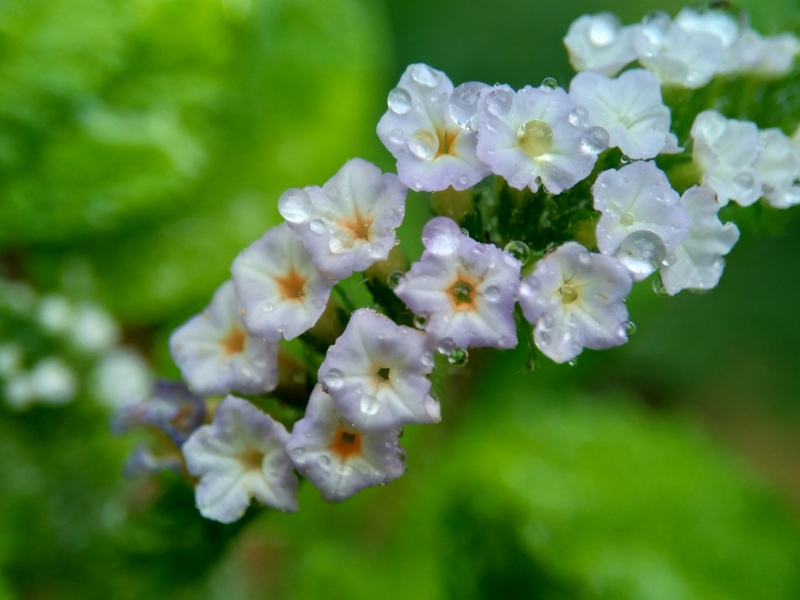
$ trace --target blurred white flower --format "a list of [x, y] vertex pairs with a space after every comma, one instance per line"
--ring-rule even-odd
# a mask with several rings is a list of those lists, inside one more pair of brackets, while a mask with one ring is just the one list
[[610, 76], [616, 75], [627, 65], [635, 60], [636, 54], [633, 45], [633, 39], [637, 26], [623, 26], [616, 15], [606, 12], [593, 15], [583, 15], [571, 24], [563, 42], [569, 54], [570, 62], [576, 71], [595, 71]]

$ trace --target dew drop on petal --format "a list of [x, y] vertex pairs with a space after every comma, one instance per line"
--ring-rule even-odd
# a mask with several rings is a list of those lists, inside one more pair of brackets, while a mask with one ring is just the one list
[[592, 127], [587, 129], [581, 140], [581, 147], [584, 152], [592, 154], [598, 154], [606, 149], [609, 144], [609, 136], [607, 131], [601, 127]]
[[414, 64], [411, 70], [411, 75], [414, 81], [423, 86], [432, 88], [436, 86], [439, 78], [437, 73], [427, 65], [419, 63], [421, 64]]
[[501, 293], [499, 287], [495, 286], [489, 286], [484, 292], [484, 296], [487, 301], [492, 302], [496, 302], [500, 299]]
[[324, 383], [328, 388], [335, 389], [341, 388], [342, 384], [343, 386], [342, 373], [337, 369], [330, 369], [326, 374], [324, 378]]
[[[431, 419], [437, 422], [441, 420], [441, 406], [438, 400], [433, 396], [433, 395], [429, 394], [425, 397], [424, 404], [426, 411]], [[403, 462], [405, 462], [405, 455], [403, 452]]]
[[468, 350], [461, 348], [456, 348], [451, 352], [447, 356], [448, 363], [454, 366], [461, 367], [465, 366], [467, 364], [469, 357]]
[[504, 248], [505, 251], [524, 265], [527, 263], [530, 257], [530, 249], [526, 243], [518, 240], [511, 240]]
[[413, 154], [422, 159], [427, 160], [432, 160], [435, 156], [439, 149], [439, 138], [433, 133], [424, 129], [420, 129], [413, 133], [408, 143], [409, 148]]
[[597, 48], [607, 47], [616, 41], [622, 25], [616, 16], [609, 13], [603, 13], [595, 16], [592, 20], [587, 33], [590, 44]]
[[401, 271], [393, 271], [387, 276], [386, 281], [387, 286], [391, 289], [394, 289], [399, 284], [405, 274]]
[[377, 396], [366, 394], [362, 396], [360, 403], [360, 409], [362, 413], [369, 416], [373, 415], [377, 413], [379, 409], [379, 402]]
[[630, 321], [629, 322], [625, 323], [626, 331], [626, 335], [631, 336], [635, 334], [637, 330], [637, 328], [634, 322]]
[[622, 213], [620, 217], [620, 224], [627, 227], [633, 225], [635, 222], [635, 217], [633, 213], [627, 211]]
[[752, 173], [746, 172], [739, 172], [733, 179], [733, 183], [739, 193], [744, 194], [750, 193], [756, 184], [756, 179]]
[[427, 250], [436, 255], [443, 256], [450, 255], [457, 251], [461, 242], [461, 231], [456, 226], [452, 227], [446, 224], [440, 225], [428, 225], [423, 229], [422, 240], [424, 245]]
[[279, 200], [279, 212], [289, 223], [300, 223], [306, 221], [309, 217], [312, 211], [312, 204], [309, 196], [304, 190], [298, 189], [292, 189], [283, 193]]
[[671, 253], [668, 253], [662, 262], [662, 266], [664, 267], [668, 267], [672, 266], [677, 262], [677, 258], [675, 254]]
[[330, 459], [329, 457], [325, 455], [321, 455], [318, 460], [320, 466], [325, 467], [326, 467], [330, 465]]
[[300, 458], [304, 455], [305, 451], [305, 447], [297, 447], [292, 452], [295, 457]]
[[404, 88], [397, 87], [389, 92], [387, 101], [389, 109], [396, 114], [401, 115], [408, 113], [412, 107], [412, 100], [410, 95]]
[[457, 347], [453, 339], [448, 337], [441, 339], [438, 345], [438, 350], [441, 354], [448, 355], [456, 349]]
[[622, 242], [616, 254], [617, 259], [634, 274], [643, 278], [653, 273], [662, 263], [666, 255], [666, 247], [664, 241], [656, 234], [647, 230], [640, 230], [629, 234]]
[[620, 162], [623, 164], [627, 164], [631, 162], [631, 161], [630, 157], [624, 154], [620, 157]]
[[405, 144], [406, 140], [405, 136], [402, 130], [398, 128], [394, 128], [390, 134], [389, 139], [392, 143], [397, 144]]
[[482, 90], [486, 88], [485, 84], [477, 82], [467, 82], [455, 88], [450, 97], [448, 108], [450, 116], [457, 125], [462, 128], [470, 128], [478, 109], [478, 102], [480, 98]]
[[318, 234], [324, 234], [327, 228], [323, 220], [319, 219], [313, 219], [310, 224], [310, 228], [313, 233]]
[[571, 125], [578, 127], [584, 127], [587, 121], [589, 116], [586, 108], [582, 106], [577, 106], [568, 114], [568, 120]]
[[547, 122], [537, 119], [533, 119], [520, 126], [517, 133], [517, 141], [519, 148], [529, 156], [535, 158], [543, 155], [549, 152], [552, 147], [553, 141], [553, 132], [551, 127]]
[[642, 21], [641, 31], [645, 39], [654, 46], [659, 47], [665, 42], [671, 27], [671, 19], [664, 11], [655, 11], [646, 15]]
[[554, 90], [558, 87], [557, 80], [552, 77], [547, 77], [543, 79], [541, 84], [541, 88], [545, 90]]
[[413, 318], [413, 322], [414, 326], [418, 329], [423, 329], [427, 326], [428, 318], [425, 314], [415, 314]]
[[497, 88], [488, 93], [486, 97], [485, 105], [488, 112], [497, 117], [504, 117], [510, 110], [513, 103], [513, 97], [512, 93], [505, 89], [501, 88]]
[[568, 365], [573, 367], [577, 365], [578, 361], [577, 358], [574, 358], [568, 361]]
[[424, 352], [420, 358], [420, 364], [427, 369], [433, 368], [434, 364], [434, 359], [433, 355], [429, 352]]
[[666, 289], [660, 277], [656, 277], [653, 281], [652, 286], [654, 292], [659, 296], [666, 297], [670, 295]]

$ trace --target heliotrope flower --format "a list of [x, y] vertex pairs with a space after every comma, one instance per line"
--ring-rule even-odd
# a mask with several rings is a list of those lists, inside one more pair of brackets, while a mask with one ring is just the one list
[[243, 323], [250, 334], [273, 341], [279, 340], [281, 336], [289, 340], [301, 335], [315, 324], [325, 309], [335, 280], [321, 273], [314, 265], [308, 252], [285, 222], [268, 230], [263, 236], [240, 253], [233, 262], [231, 269]]
[[719, 42], [723, 50], [722, 58], [716, 72], [722, 74], [731, 72], [737, 69], [738, 54], [733, 50], [741, 38], [742, 30], [739, 23], [727, 12], [720, 10], [708, 10], [700, 11], [689, 8], [683, 8], [674, 19], [674, 26], [681, 29], [685, 33], [692, 37], [699, 35], [710, 35], [715, 37]]
[[229, 395], [217, 407], [212, 424], [197, 429], [182, 447], [187, 469], [190, 475], [200, 478], [195, 490], [196, 504], [203, 517], [225, 523], [235, 522], [244, 514], [252, 498], [265, 505], [287, 512], [296, 512], [298, 479], [294, 472], [294, 466], [285, 449], [289, 435], [283, 426], [245, 400]]
[[661, 152], [669, 140], [672, 147], [673, 143], [669, 138], [670, 112], [662, 100], [660, 82], [651, 72], [643, 69], [632, 69], [623, 73], [615, 80], [595, 72], [578, 73], [570, 83], [569, 95], [579, 105], [586, 109], [586, 124], [590, 126], [600, 126], [608, 132], [610, 146], [619, 147], [624, 154], [634, 159], [653, 158]]
[[726, 118], [718, 112], [709, 110], [697, 114], [691, 129], [691, 135], [694, 141], [693, 150], [693, 161], [702, 172], [702, 184], [711, 188], [717, 193], [718, 200], [723, 207], [732, 199], [742, 206], [749, 206], [759, 199], [762, 191], [761, 183], [755, 168], [755, 164], [759, 153], [758, 129], [754, 123]]
[[772, 206], [776, 208], [786, 208], [800, 203], [800, 186], [795, 184], [800, 176], [800, 151], [792, 143], [791, 139], [778, 129], [759, 130], [758, 136], [760, 153], [755, 165], [757, 174], [762, 183], [763, 197]]
[[414, 264], [393, 290], [413, 312], [427, 317], [425, 330], [432, 344], [436, 345], [447, 339], [445, 346], [453, 348], [480, 347], [511, 348], [517, 345], [516, 329], [513, 312], [519, 286], [520, 262], [493, 245], [479, 243], [463, 233], [455, 222], [445, 217], [437, 217], [427, 222], [422, 235], [426, 249], [419, 261]]
[[535, 326], [533, 336], [537, 347], [547, 356], [556, 362], [563, 363], [576, 357], [584, 348], [603, 349], [620, 345], [627, 341], [628, 311], [623, 301], [631, 290], [632, 280], [626, 268], [614, 258], [599, 254], [591, 253], [578, 243], [569, 242], [557, 248], [538, 262], [534, 271], [521, 281], [519, 303], [526, 319]]
[[116, 433], [120, 433], [134, 427], [152, 426], [168, 435], [176, 446], [181, 446], [192, 433], [205, 422], [206, 406], [203, 399], [190, 391], [182, 382], [171, 382], [162, 380], [157, 382], [149, 398], [136, 404], [124, 406], [115, 415], [112, 427]]
[[425, 334], [414, 329], [397, 325], [388, 318], [370, 309], [359, 309], [352, 315], [344, 332], [330, 348], [319, 370], [319, 380], [333, 399], [336, 409], [348, 423], [363, 432], [383, 431], [412, 423], [434, 423], [440, 420], [440, 404], [430, 393], [431, 382], [425, 377], [433, 370], [433, 358], [427, 347]]
[[687, 210], [690, 216], [692, 225], [687, 237], [674, 251], [675, 260], [672, 264], [661, 268], [661, 279], [667, 292], [673, 295], [684, 289], [710, 289], [716, 286], [724, 268], [724, 261], [722, 257], [728, 254], [739, 238], [738, 228], [732, 223], [722, 223], [718, 217], [718, 212], [721, 207], [717, 200], [714, 191], [707, 187], [694, 186], [685, 192], [681, 198], [681, 203]]
[[170, 349], [174, 360], [191, 389], [200, 395], [213, 395], [236, 391], [244, 393], [259, 393], [273, 390], [277, 384], [277, 343], [248, 334], [242, 322], [232, 281], [226, 281], [215, 293], [209, 306], [173, 332], [170, 338]]
[[689, 26], [683, 27], [681, 21], [673, 22], [666, 13], [656, 12], [646, 17], [634, 34], [634, 45], [639, 62], [654, 73], [662, 83], [678, 85], [689, 88], [698, 88], [707, 84], [721, 69], [726, 49], [716, 30], [706, 31], [696, 30]]
[[615, 255], [630, 269], [632, 277], [637, 281], [643, 279], [657, 269], [667, 256], [685, 239], [691, 224], [685, 207], [680, 204], [678, 194], [672, 188], [665, 174], [653, 162], [643, 161], [626, 165], [619, 170], [606, 170], [599, 175], [592, 189], [595, 209], [601, 212], [601, 217], [597, 225], [596, 234], [598, 248], [603, 254]]
[[557, 194], [573, 186], [590, 174], [599, 153], [608, 146], [608, 134], [601, 128], [595, 127], [587, 130], [581, 120], [581, 111], [563, 89], [544, 86], [537, 88], [527, 86], [517, 92], [503, 84], [485, 92], [482, 96], [475, 122], [478, 133], [477, 155], [495, 173], [505, 178], [511, 187], [522, 190], [527, 187], [536, 192], [540, 180], [549, 193]]
[[302, 242], [316, 268], [332, 279], [344, 279], [356, 271], [362, 271], [378, 261], [386, 259], [395, 241], [395, 231], [403, 221], [407, 188], [401, 184], [396, 175], [389, 173], [383, 174], [378, 167], [362, 159], [351, 159], [330, 179], [321, 188], [315, 186], [285, 191], [279, 201], [279, 210], [293, 232]]
[[349, 497], [367, 487], [379, 484], [385, 484], [401, 476], [405, 470], [403, 449], [398, 445], [398, 430], [392, 429], [367, 434], [355, 428], [337, 413], [332, 400], [319, 384], [312, 392], [304, 417], [295, 423], [287, 445], [287, 450], [298, 471], [312, 482], [320, 491], [323, 498], [331, 502], [337, 502]]
[[377, 134], [387, 148], [397, 160], [398, 177], [409, 188], [422, 191], [436, 191], [452, 187], [457, 190], [467, 189], [488, 175], [489, 171], [475, 155], [476, 136], [464, 123], [458, 124], [453, 118], [450, 111], [450, 102], [454, 87], [449, 78], [442, 72], [421, 63], [408, 65], [397, 86], [388, 94], [388, 109], [378, 123]]
[[633, 45], [633, 38], [637, 26], [623, 26], [616, 15], [606, 12], [593, 15], [583, 15], [571, 24], [563, 42], [569, 54], [570, 62], [576, 71], [595, 71], [610, 76], [616, 75], [627, 65], [635, 60], [636, 54]]

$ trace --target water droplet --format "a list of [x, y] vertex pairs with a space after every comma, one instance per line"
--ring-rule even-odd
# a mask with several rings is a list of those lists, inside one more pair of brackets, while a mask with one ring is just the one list
[[503, 117], [509, 112], [513, 104], [513, 96], [511, 92], [503, 88], [496, 88], [487, 94], [485, 102], [485, 105], [488, 112], [497, 117]]
[[591, 264], [591, 256], [589, 252], [585, 252], [580, 252], [578, 256], [578, 260], [582, 265], [586, 265], [587, 266]]
[[420, 364], [427, 369], [433, 368], [434, 364], [434, 359], [433, 354], [428, 352], [424, 352], [420, 358]]
[[408, 113], [412, 107], [412, 99], [409, 93], [405, 89], [398, 87], [389, 92], [387, 101], [389, 109], [396, 114], [401, 115]]
[[622, 242], [616, 256], [633, 274], [643, 278], [653, 273], [663, 261], [666, 255], [666, 247], [664, 241], [656, 234], [647, 230], [639, 230], [628, 235]]
[[643, 18], [642, 23], [641, 32], [648, 43], [657, 48], [663, 45], [666, 40], [671, 28], [671, 19], [665, 12], [659, 11], [655, 11], [648, 14]]
[[598, 154], [606, 149], [609, 144], [609, 136], [606, 130], [601, 127], [592, 127], [587, 129], [581, 140], [581, 147], [584, 152], [594, 154]]
[[577, 288], [570, 284], [566, 283], [559, 288], [559, 293], [563, 304], [570, 304], [574, 302], [579, 296]]
[[448, 337], [441, 339], [438, 345], [438, 350], [441, 354], [448, 355], [456, 349], [457, 347], [453, 339]]
[[421, 314], [415, 314], [413, 318], [413, 322], [414, 326], [418, 329], [424, 329], [427, 324], [428, 320], [428, 316]]
[[574, 126], [579, 127], [584, 127], [589, 117], [588, 112], [586, 108], [582, 106], [577, 106], [569, 113], [568, 118], [569, 122]]
[[[424, 404], [426, 411], [432, 420], [437, 422], [441, 420], [441, 407], [439, 402], [433, 395], [429, 394], [425, 397]], [[403, 463], [405, 460], [405, 456], [403, 456]]]
[[459, 367], [463, 367], [467, 364], [469, 357], [468, 350], [461, 348], [456, 348], [449, 353], [447, 359], [449, 364]]
[[524, 242], [516, 240], [511, 240], [504, 248], [505, 251], [524, 265], [527, 263], [530, 257], [530, 248]]
[[619, 19], [614, 15], [610, 13], [602, 13], [593, 17], [587, 33], [589, 43], [598, 48], [606, 47], [612, 44], [618, 37], [621, 26]]
[[519, 148], [529, 156], [535, 158], [543, 155], [550, 151], [553, 141], [553, 133], [552, 129], [548, 123], [538, 119], [525, 122], [518, 130], [517, 135], [517, 141]]
[[637, 328], [634, 322], [630, 321], [629, 320], [626, 324], [625, 322], [626, 333], [629, 337], [635, 334], [637, 330]]
[[437, 255], [444, 256], [452, 254], [458, 250], [461, 242], [461, 236], [463, 235], [457, 225], [451, 221], [434, 219], [425, 226], [422, 233], [422, 240], [426, 249], [432, 253]]
[[620, 224], [625, 227], [632, 226], [635, 222], [635, 216], [630, 212], [627, 211], [622, 213], [620, 217]]
[[464, 128], [470, 128], [478, 109], [478, 103], [482, 91], [488, 87], [485, 84], [477, 82], [467, 82], [455, 88], [450, 97], [448, 109], [451, 117], [458, 126]]
[[419, 63], [412, 66], [411, 71], [412, 80], [423, 86], [432, 88], [436, 86], [439, 78], [437, 73], [427, 65]]
[[541, 84], [541, 88], [545, 90], [555, 90], [558, 86], [557, 80], [552, 77], [546, 77]]
[[337, 369], [330, 369], [326, 374], [324, 378], [324, 383], [328, 388], [335, 389], [341, 388], [343, 384], [342, 376], [342, 372]]
[[756, 184], [756, 179], [752, 173], [748, 172], [740, 172], [733, 178], [733, 182], [739, 193], [744, 194], [750, 193]]
[[577, 365], [578, 361], [578, 359], [576, 358], [574, 358], [568, 361], [568, 365], [573, 367]]
[[362, 396], [360, 403], [360, 409], [364, 414], [369, 416], [373, 415], [377, 413], [379, 409], [379, 402], [377, 396], [366, 394]]
[[321, 455], [318, 460], [320, 466], [325, 467], [326, 467], [330, 465], [330, 459], [329, 457], [325, 455]]
[[389, 139], [391, 143], [398, 144], [405, 144], [406, 140], [405, 136], [402, 130], [398, 128], [394, 128], [390, 134]]
[[394, 289], [399, 284], [403, 277], [404, 273], [400, 271], [393, 271], [387, 276], [386, 283], [390, 289]]
[[660, 277], [656, 277], [653, 281], [652, 286], [654, 292], [659, 296], [666, 297], [670, 295], [667, 291]]
[[493, 303], [498, 301], [501, 297], [501, 293], [499, 287], [495, 286], [489, 286], [484, 292], [483, 294], [486, 300]]
[[292, 452], [295, 457], [300, 458], [304, 455], [305, 451], [305, 447], [297, 447]]
[[672, 253], [668, 253], [662, 262], [662, 266], [665, 267], [670, 267], [674, 265], [677, 261], [677, 259], [676, 255]]
[[421, 129], [414, 132], [408, 143], [409, 148], [414, 155], [425, 160], [432, 160], [438, 151], [439, 147], [439, 139], [435, 134], [427, 130]]
[[620, 158], [620, 162], [623, 164], [627, 164], [631, 162], [631, 160], [629, 156], [625, 154], [623, 154]]
[[313, 233], [317, 234], [321, 234], [325, 233], [327, 229], [325, 224], [323, 220], [319, 219], [313, 219], [310, 224], [310, 228]]
[[283, 218], [292, 223], [300, 223], [306, 221], [309, 217], [313, 209], [310, 197], [304, 190], [298, 189], [290, 189], [283, 193], [279, 200], [279, 211]]

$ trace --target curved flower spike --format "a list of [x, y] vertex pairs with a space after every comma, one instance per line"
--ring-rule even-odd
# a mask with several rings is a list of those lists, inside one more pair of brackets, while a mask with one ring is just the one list
[[417, 330], [397, 325], [388, 318], [370, 309], [358, 309], [352, 316], [344, 332], [330, 348], [319, 370], [319, 379], [333, 399], [336, 409], [348, 423], [363, 432], [383, 431], [412, 423], [435, 423], [441, 421], [439, 402], [429, 394], [431, 384], [426, 375], [433, 370], [433, 357], [427, 348], [425, 335]]
[[569, 242], [559, 247], [539, 261], [533, 273], [522, 280], [519, 302], [526, 320], [535, 325], [533, 337], [537, 347], [547, 356], [559, 364], [576, 357], [585, 348], [604, 349], [620, 345], [627, 341], [628, 312], [623, 300], [631, 290], [632, 280], [626, 268], [613, 257], [590, 253], [576, 242]]
[[602, 127], [609, 133], [610, 146], [619, 147], [623, 153], [634, 159], [653, 158], [662, 151], [670, 138], [670, 112], [662, 100], [660, 82], [651, 72], [643, 69], [633, 69], [625, 72], [614, 80], [594, 72], [579, 73], [571, 80], [569, 93], [570, 97], [587, 111], [587, 125]]
[[608, 76], [613, 76], [620, 72], [624, 67], [636, 59], [633, 43], [636, 26], [623, 27], [617, 16], [607, 11], [594, 15], [583, 15], [571, 24], [563, 41], [568, 51], [570, 62], [576, 71], [596, 71]]
[[591, 173], [599, 153], [608, 146], [608, 134], [600, 128], [586, 129], [575, 103], [562, 88], [535, 88], [528, 86], [516, 92], [504, 85], [483, 93], [475, 121], [478, 134], [477, 155], [493, 172], [505, 178], [511, 187], [522, 190], [527, 187], [534, 191], [538, 190], [539, 179], [549, 193], [557, 194], [573, 186]]
[[398, 433], [396, 429], [372, 433], [363, 433], [346, 422], [336, 411], [331, 397], [324, 392], [321, 385], [317, 385], [311, 393], [305, 416], [295, 424], [287, 445], [287, 450], [298, 471], [320, 490], [322, 497], [329, 502], [336, 502], [346, 499], [364, 488], [379, 484], [385, 484], [401, 476], [405, 472], [404, 452], [398, 443]]
[[749, 206], [758, 200], [762, 192], [761, 182], [754, 166], [759, 154], [758, 128], [751, 122], [728, 119], [718, 112], [709, 109], [698, 114], [691, 128], [691, 135], [694, 141], [693, 152], [693, 161], [702, 172], [702, 183], [714, 190], [721, 205], [725, 206], [732, 199], [742, 206]]
[[203, 426], [193, 433], [182, 448], [188, 472], [193, 476], [201, 478], [195, 489], [197, 507], [204, 517], [224, 523], [234, 522], [244, 514], [252, 498], [265, 505], [287, 512], [295, 512], [298, 507], [296, 498], [298, 483], [293, 464], [285, 449], [289, 436], [283, 426], [245, 400], [229, 395], [217, 407], [212, 424]]
[[239, 311], [233, 281], [226, 281], [215, 293], [209, 306], [173, 332], [170, 338], [170, 352], [191, 390], [200, 395], [215, 395], [235, 391], [243, 393], [259, 393], [273, 390], [278, 383], [277, 362], [277, 344], [248, 334], [245, 330]]
[[273, 341], [279, 340], [281, 335], [288, 340], [295, 338], [309, 329], [316, 323], [326, 307], [332, 288], [336, 281], [320, 273], [311, 261], [310, 255], [300, 240], [293, 235], [287, 224], [283, 223], [268, 230], [262, 237], [240, 253], [233, 262], [231, 269], [243, 322], [249, 334]]
[[481, 244], [463, 234], [455, 222], [445, 217], [437, 217], [428, 222], [423, 231], [423, 241], [426, 247], [420, 260], [413, 265], [393, 291], [417, 314], [427, 316], [425, 330], [431, 343], [447, 348], [492, 347], [503, 349], [514, 348], [517, 343], [516, 329], [513, 312], [519, 287], [520, 263], [507, 253], [490, 244]]
[[386, 259], [395, 241], [395, 231], [403, 221], [407, 190], [393, 173], [382, 174], [378, 167], [362, 159], [350, 159], [322, 188], [310, 186], [304, 189], [293, 189], [283, 193], [279, 201], [279, 210], [293, 232], [302, 242], [317, 269], [332, 279], [344, 279], [356, 271], [362, 271], [377, 262]]
[[617, 170], [612, 169], [600, 173], [593, 187], [594, 207], [602, 213], [596, 229], [597, 245], [602, 254], [616, 255], [629, 267], [635, 280], [643, 279], [657, 269], [666, 258], [687, 236], [691, 223], [685, 207], [680, 204], [678, 194], [672, 188], [665, 174], [653, 162], [633, 162]]
[[451, 186], [457, 190], [467, 189], [488, 175], [489, 171], [475, 155], [476, 135], [463, 122], [460, 126], [451, 116], [450, 103], [454, 89], [452, 83], [445, 74], [422, 63], [409, 65], [396, 87], [388, 94], [388, 109], [378, 123], [377, 134], [387, 148], [397, 160], [397, 170], [400, 180], [410, 188], [419, 191], [439, 191]]
[[739, 238], [739, 230], [734, 223], [722, 223], [717, 216], [721, 205], [717, 202], [715, 192], [707, 187], [694, 186], [685, 192], [681, 199], [681, 204], [687, 208], [692, 224], [688, 236], [674, 251], [675, 263], [661, 268], [661, 277], [664, 287], [669, 294], [673, 295], [684, 289], [694, 289], [707, 290], [716, 286], [724, 269], [724, 256], [728, 254]]

